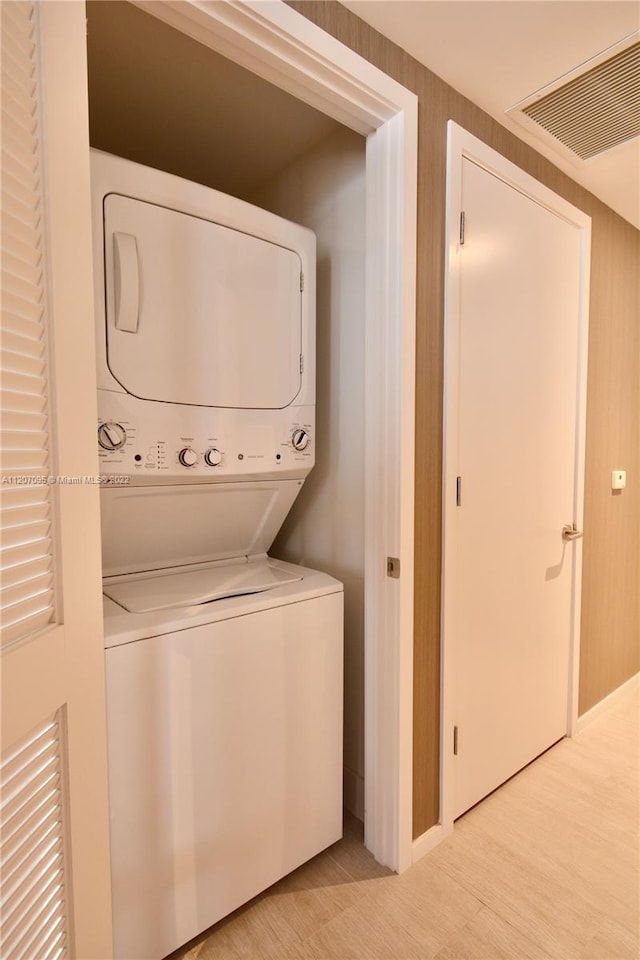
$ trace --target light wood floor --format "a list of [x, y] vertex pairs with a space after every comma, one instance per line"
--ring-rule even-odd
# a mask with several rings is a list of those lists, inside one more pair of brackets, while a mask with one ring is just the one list
[[638, 687], [637, 682], [572, 740], [562, 741], [457, 822], [452, 836], [400, 877], [383, 870], [364, 849], [357, 820], [347, 822], [344, 839], [217, 925], [200, 938], [172, 956], [171, 960], [379, 960], [509, 958], [558, 958], [562, 960], [635, 960], [639, 957], [638, 804]]

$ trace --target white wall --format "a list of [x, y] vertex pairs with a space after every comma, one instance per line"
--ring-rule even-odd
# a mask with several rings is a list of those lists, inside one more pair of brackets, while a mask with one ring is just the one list
[[317, 237], [317, 389], [316, 464], [272, 548], [271, 555], [330, 573], [345, 584], [345, 805], [363, 820], [364, 814], [364, 434], [365, 138], [342, 128], [285, 169], [249, 198], [254, 203], [314, 230]]

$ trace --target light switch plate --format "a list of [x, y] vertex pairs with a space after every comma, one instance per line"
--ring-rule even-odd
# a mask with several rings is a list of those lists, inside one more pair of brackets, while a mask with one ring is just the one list
[[611, 486], [612, 490], [620, 490], [626, 487], [626, 470], [613, 470], [612, 473], [611, 482]]

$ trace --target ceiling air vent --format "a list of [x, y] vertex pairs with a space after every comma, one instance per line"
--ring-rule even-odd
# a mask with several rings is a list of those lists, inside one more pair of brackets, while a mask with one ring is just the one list
[[529, 126], [532, 121], [557, 140], [577, 158], [588, 160], [640, 135], [640, 42], [636, 41], [620, 50], [615, 55], [596, 58], [549, 87], [522, 102], [508, 112]]

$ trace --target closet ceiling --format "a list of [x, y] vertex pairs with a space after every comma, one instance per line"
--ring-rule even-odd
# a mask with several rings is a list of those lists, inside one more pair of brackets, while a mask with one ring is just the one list
[[[467, 0], [341, 0], [347, 8], [382, 33], [528, 143], [635, 226], [640, 227], [640, 141], [637, 137], [587, 161], [571, 156], [539, 128], [523, 126], [519, 116], [505, 111], [586, 64], [637, 32], [640, 26], [640, 4], [631, 0]], [[636, 77], [633, 97], [636, 107], [640, 92]]]
[[[145, 11], [120, 0], [89, 0], [87, 5], [91, 142], [94, 146], [220, 189], [245, 198], [339, 127], [335, 121], [157, 20]], [[523, 125], [521, 111], [507, 111], [580, 68], [634, 34], [640, 28], [640, 5], [631, 0], [353, 0], [342, 0], [345, 6], [411, 54], [637, 227], [640, 223], [640, 139], [636, 137], [586, 161], [573, 156], [535, 124]]]
[[340, 124], [172, 28], [137, 7], [119, 0], [89, 0], [87, 7], [90, 137], [92, 146], [244, 198], [336, 130]]

